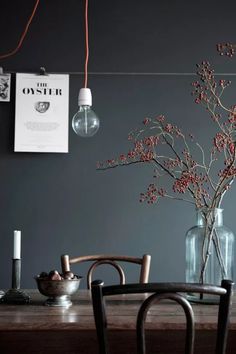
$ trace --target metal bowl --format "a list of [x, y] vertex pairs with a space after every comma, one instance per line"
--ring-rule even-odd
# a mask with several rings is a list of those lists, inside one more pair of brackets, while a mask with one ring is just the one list
[[39, 292], [45, 296], [49, 297], [48, 298], [45, 303], [45, 305], [50, 306], [59, 306], [68, 307], [72, 305], [71, 301], [70, 296], [76, 292], [79, 288], [81, 277], [77, 276], [78, 277], [73, 279], [51, 280], [46, 279], [48, 278], [43, 278], [39, 276], [36, 276], [35, 279], [36, 280]]

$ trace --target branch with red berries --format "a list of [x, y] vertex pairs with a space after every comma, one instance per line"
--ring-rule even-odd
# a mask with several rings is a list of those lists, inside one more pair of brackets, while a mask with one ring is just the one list
[[[154, 182], [149, 185], [145, 193], [141, 193], [140, 200], [153, 204], [163, 197], [186, 201], [195, 204], [197, 208], [205, 207], [210, 208], [220, 207], [224, 195], [230, 187], [236, 176], [235, 155], [236, 129], [236, 104], [228, 107], [223, 103], [224, 91], [230, 86], [231, 82], [223, 79], [216, 80], [213, 70], [208, 61], [204, 61], [196, 67], [199, 80], [192, 82], [193, 89], [192, 93], [196, 104], [200, 104], [209, 112], [211, 119], [216, 126], [217, 132], [212, 138], [212, 148], [206, 153], [201, 145], [195, 141], [192, 134], [185, 135], [181, 129], [169, 122], [161, 115], [153, 119], [148, 118], [144, 119], [142, 128], [134, 130], [129, 134], [128, 139], [132, 145], [129, 151], [121, 154], [116, 158], [110, 159], [102, 163], [97, 162], [97, 169], [102, 170], [135, 164], [150, 163], [154, 165]], [[217, 49], [220, 54], [232, 57], [235, 52], [236, 44], [228, 43], [217, 44]], [[168, 178], [172, 180], [172, 187], [170, 191], [161, 183]], [[218, 175], [214, 176], [215, 165], [222, 160], [224, 165], [218, 171]]]
[[236, 44], [231, 43], [227, 42], [229, 43], [221, 43], [217, 44], [217, 50], [219, 53], [219, 54], [223, 56], [223, 55], [227, 56], [231, 58], [235, 54]]

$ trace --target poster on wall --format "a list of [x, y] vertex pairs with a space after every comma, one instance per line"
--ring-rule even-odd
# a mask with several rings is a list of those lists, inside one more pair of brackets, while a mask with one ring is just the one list
[[10, 91], [11, 75], [9, 74], [0, 74], [0, 102], [9, 102], [10, 100]]
[[43, 152], [68, 153], [68, 125], [69, 103], [69, 74], [56, 74], [42, 75], [22, 73], [16, 73], [16, 96], [15, 119], [15, 131], [14, 152]]

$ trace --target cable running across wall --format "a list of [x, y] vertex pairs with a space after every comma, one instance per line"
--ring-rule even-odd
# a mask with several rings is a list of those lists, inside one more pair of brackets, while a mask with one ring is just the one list
[[21, 48], [25, 38], [27, 34], [31, 23], [33, 19], [39, 4], [40, 0], [36, 0], [34, 7], [30, 16], [27, 22], [23, 32], [21, 35], [21, 36], [17, 45], [14, 49], [9, 52], [4, 54], [0, 54], [0, 60], [3, 59], [10, 57], [16, 54], [20, 49]]
[[[197, 74], [193, 72], [114, 72], [110, 71], [112, 72], [88, 72], [89, 75], [98, 76], [197, 76]], [[51, 71], [47, 73], [50, 74], [59, 74], [80, 75], [84, 75], [84, 72], [69, 71], [51, 72]], [[215, 76], [236, 76], [236, 73], [224, 73], [218, 72], [220, 73], [214, 73]], [[9, 73], [14, 74], [21, 72], [27, 72], [29, 71], [20, 70], [16, 71], [5, 71], [5, 73]]]
[[[89, 75], [100, 76], [197, 76], [197, 74], [193, 72], [88, 72], [87, 68], [88, 66], [89, 53], [88, 32], [88, 0], [85, 0], [85, 43], [86, 55], [85, 59], [84, 72], [49, 72], [52, 74], [59, 74], [80, 75], [84, 75], [84, 87], [87, 88], [87, 79], [88, 73]], [[32, 22], [38, 7], [40, 0], [35, 0], [35, 4], [24, 29], [20, 37], [19, 41], [17, 45], [14, 49], [9, 52], [4, 54], [0, 54], [0, 60], [12, 56], [18, 52], [21, 48], [30, 26]], [[236, 73], [214, 73], [215, 76], [236, 76]], [[6, 71], [6, 73], [14, 74], [18, 72], [24, 72], [21, 70], [17, 71]]]

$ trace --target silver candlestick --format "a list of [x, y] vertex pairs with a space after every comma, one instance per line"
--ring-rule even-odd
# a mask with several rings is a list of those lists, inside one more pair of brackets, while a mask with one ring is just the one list
[[21, 259], [12, 259], [12, 288], [10, 289], [5, 293], [1, 299], [2, 302], [9, 304], [24, 304], [29, 303], [30, 299], [30, 298], [24, 291], [20, 290], [21, 270]]

